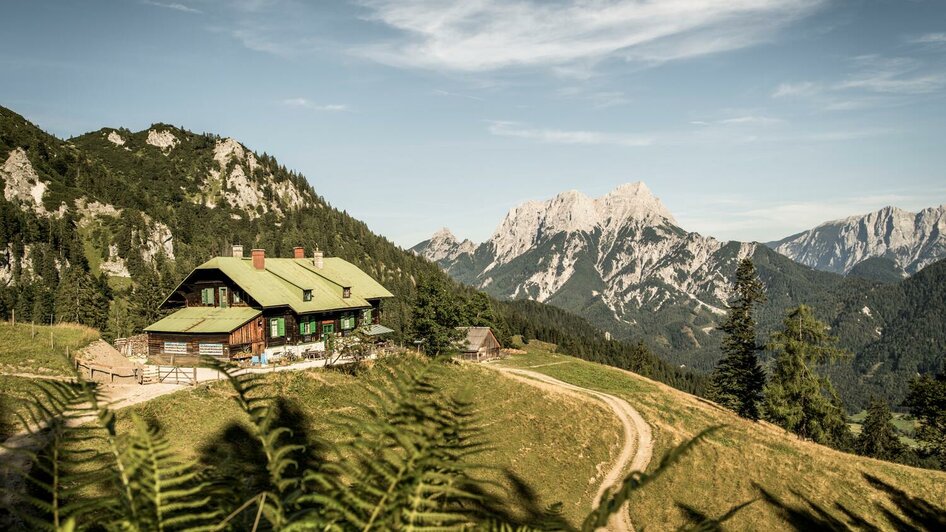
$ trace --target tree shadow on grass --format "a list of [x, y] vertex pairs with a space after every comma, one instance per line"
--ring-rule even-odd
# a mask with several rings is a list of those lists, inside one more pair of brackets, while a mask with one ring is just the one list
[[[875, 523], [836, 502], [831, 509], [819, 505], [792, 489], [792, 494], [803, 502], [799, 504], [788, 503], [756, 484], [762, 495], [763, 500], [772, 507], [797, 531], [819, 530], [832, 531], [843, 531], [852, 530], [875, 531], [890, 529], [903, 530], [920, 530], [937, 531], [946, 530], [946, 509], [918, 497], [914, 497], [876, 477], [865, 473], [863, 476], [872, 487], [886, 495], [886, 500], [874, 503], [880, 513], [887, 521], [883, 523]], [[900, 511], [898, 515], [888, 504]]]
[[518, 527], [520, 526], [538, 530], [572, 532], [576, 530], [561, 514], [561, 503], [556, 503], [546, 506], [541, 505], [535, 489], [521, 477], [505, 468], [502, 472], [504, 483], [492, 483], [502, 495], [487, 492], [482, 489], [485, 483], [474, 483], [465, 487], [480, 497], [474, 509], [475, 513], [488, 519]]
[[[217, 434], [209, 438], [207, 443], [200, 448], [198, 462], [201, 466], [213, 470], [216, 487], [227, 492], [228, 496], [242, 503], [264, 491], [278, 491], [271, 485], [267, 463], [267, 458], [259, 441], [251, 432], [248, 424], [233, 422], [225, 427]], [[292, 458], [296, 460], [300, 469], [319, 470], [325, 463], [327, 448], [325, 444], [313, 436], [308, 426], [308, 418], [294, 401], [279, 397], [274, 400], [275, 410], [272, 427], [286, 427], [291, 431], [280, 437], [283, 443], [302, 446], [303, 450], [295, 452]], [[236, 526], [252, 523], [241, 523], [241, 519], [250, 519], [253, 512], [244, 512], [234, 522]]]

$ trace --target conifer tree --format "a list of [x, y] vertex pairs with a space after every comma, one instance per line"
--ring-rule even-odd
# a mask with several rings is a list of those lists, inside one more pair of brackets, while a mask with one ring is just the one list
[[417, 288], [417, 292], [412, 310], [412, 329], [416, 340], [422, 341], [422, 347], [427, 354], [434, 355], [440, 354], [454, 349], [456, 341], [460, 339], [463, 334], [455, 328], [460, 325], [459, 320], [459, 306], [447, 289], [446, 284], [439, 275], [429, 275], [420, 279]]
[[728, 320], [718, 328], [726, 334], [722, 344], [724, 355], [717, 365], [712, 375], [711, 395], [719, 403], [737, 412], [740, 416], [756, 421], [760, 416], [759, 407], [762, 399], [765, 382], [765, 372], [759, 362], [757, 354], [763, 348], [757, 342], [756, 325], [752, 312], [755, 305], [765, 301], [764, 287], [758, 278], [755, 268], [750, 258], [746, 257], [740, 263], [737, 269], [733, 292], [729, 302]]
[[854, 450], [859, 454], [879, 459], [892, 461], [898, 459], [906, 450], [899, 438], [892, 422], [893, 417], [886, 402], [873, 396], [861, 431], [855, 441]]
[[935, 376], [925, 375], [912, 380], [906, 403], [911, 409], [911, 413], [919, 422], [919, 427], [917, 431], [917, 439], [922, 443], [924, 453], [939, 458], [943, 466], [946, 466], [946, 373], [942, 373]]
[[65, 270], [55, 295], [55, 311], [57, 320], [79, 323], [94, 327], [100, 327], [106, 322], [108, 313], [108, 303], [107, 294], [103, 293], [101, 284], [86, 271], [78, 267], [73, 266]]
[[783, 324], [783, 329], [773, 334], [768, 349], [775, 353], [774, 364], [769, 376], [769, 381], [765, 388], [763, 408], [766, 419], [804, 438], [842, 449], [850, 445], [850, 432], [846, 424], [843, 406], [829, 379], [818, 374], [814, 366], [827, 364], [850, 355], [836, 346], [837, 338], [828, 334], [828, 326], [814, 317], [809, 306], [802, 305], [788, 313]]

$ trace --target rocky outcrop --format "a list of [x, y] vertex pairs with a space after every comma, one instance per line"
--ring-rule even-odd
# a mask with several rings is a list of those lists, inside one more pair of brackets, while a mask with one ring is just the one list
[[0, 177], [4, 182], [4, 198], [8, 201], [17, 201], [28, 206], [38, 214], [48, 214], [43, 204], [43, 197], [48, 187], [46, 183], [41, 179], [33, 167], [25, 151], [21, 148], [17, 147], [10, 152], [6, 160], [0, 169]]

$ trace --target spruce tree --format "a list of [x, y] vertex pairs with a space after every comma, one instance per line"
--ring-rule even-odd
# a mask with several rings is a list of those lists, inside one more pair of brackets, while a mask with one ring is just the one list
[[421, 341], [422, 348], [427, 354], [436, 355], [456, 349], [455, 344], [462, 336], [462, 332], [457, 329], [459, 325], [460, 310], [458, 305], [448, 290], [446, 284], [439, 275], [429, 275], [420, 279], [412, 310], [412, 330], [416, 340]]
[[897, 459], [905, 452], [906, 448], [900, 440], [892, 421], [893, 417], [886, 402], [876, 397], [872, 397], [861, 432], [855, 440], [854, 449], [858, 454], [884, 460], [892, 461]]
[[783, 324], [783, 329], [773, 334], [768, 349], [775, 353], [774, 363], [764, 393], [763, 411], [766, 419], [804, 438], [841, 449], [849, 447], [851, 438], [846, 422], [843, 405], [829, 379], [818, 374], [814, 368], [850, 355], [836, 346], [837, 338], [828, 334], [828, 326], [814, 317], [809, 306], [801, 305], [789, 313]]
[[737, 269], [732, 295], [729, 301], [729, 310], [726, 322], [718, 328], [726, 334], [722, 342], [724, 355], [717, 365], [712, 375], [711, 392], [712, 398], [721, 404], [737, 412], [740, 416], [756, 421], [760, 416], [759, 405], [762, 400], [765, 381], [765, 374], [756, 354], [763, 348], [757, 342], [755, 321], [752, 315], [753, 307], [757, 304], [765, 301], [764, 287], [758, 278], [755, 267], [750, 258], [746, 257], [740, 263]]
[[911, 413], [919, 422], [917, 433], [917, 439], [921, 442], [924, 453], [939, 458], [943, 467], [946, 467], [946, 373], [940, 373], [934, 377], [929, 375], [918, 377], [912, 381], [906, 403], [911, 408]]

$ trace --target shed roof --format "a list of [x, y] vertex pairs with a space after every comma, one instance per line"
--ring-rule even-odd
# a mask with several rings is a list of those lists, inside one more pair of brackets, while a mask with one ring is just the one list
[[[369, 299], [389, 298], [394, 296], [379, 283], [356, 266], [342, 259], [335, 257], [323, 258], [323, 268], [315, 268], [310, 258], [266, 258], [264, 269], [260, 270], [253, 267], [251, 258], [215, 257], [197, 267], [191, 275], [200, 270], [219, 270], [264, 307], [289, 306], [297, 313], [305, 313], [344, 309], [366, 308], [371, 306]], [[311, 300], [305, 302], [304, 293], [307, 289], [312, 292]], [[343, 297], [343, 288], [350, 288], [350, 298]]]
[[207, 307], [198, 306], [183, 308], [143, 329], [148, 332], [203, 333], [228, 333], [238, 328], [261, 314], [260, 310], [247, 307]]
[[394, 330], [385, 326], [377, 324], [373, 324], [364, 328], [365, 335], [372, 336], [377, 336], [394, 332]]
[[493, 334], [490, 327], [458, 327], [457, 329], [464, 331], [467, 336], [461, 340], [461, 350], [469, 352], [476, 351], [483, 347], [499, 347], [499, 343]]

